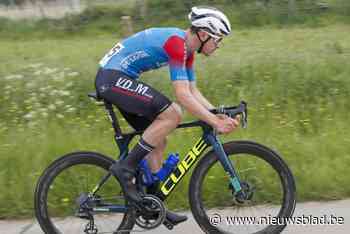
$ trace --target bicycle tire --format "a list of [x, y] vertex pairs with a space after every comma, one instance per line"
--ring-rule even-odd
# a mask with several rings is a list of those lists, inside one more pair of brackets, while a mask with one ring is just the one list
[[[249, 141], [234, 141], [223, 144], [224, 150], [229, 158], [235, 155], [240, 154], [253, 155], [263, 160], [271, 166], [277, 173], [281, 181], [283, 188], [283, 204], [278, 214], [278, 217], [291, 217], [294, 212], [296, 201], [296, 190], [294, 178], [289, 168], [279, 155], [274, 151], [260, 144]], [[191, 210], [196, 221], [202, 230], [206, 233], [214, 234], [221, 233], [237, 233], [235, 232], [227, 232], [220, 229], [214, 225], [212, 225], [204, 207], [202, 196], [202, 191], [203, 181], [210, 168], [217, 163], [222, 167], [214, 151], [211, 150], [199, 161], [190, 179], [189, 196]], [[259, 234], [276, 234], [282, 232], [286, 225], [269, 225], [262, 230], [252, 233]], [[243, 232], [247, 234], [249, 232]]]
[[[107, 172], [114, 160], [106, 156], [99, 153], [93, 152], [74, 152], [61, 157], [53, 162], [43, 173], [40, 177], [37, 184], [35, 191], [34, 199], [34, 203], [35, 215], [37, 219], [39, 224], [44, 232], [48, 234], [54, 234], [59, 233], [54, 225], [51, 221], [49, 216], [48, 211], [47, 201], [48, 191], [51, 185], [57, 176], [65, 170], [73, 167], [79, 165], [87, 165], [99, 168]], [[134, 224], [134, 217], [131, 209], [130, 211], [125, 213], [120, 224], [112, 233], [128, 233], [133, 228]], [[117, 181], [116, 177], [115, 179], [116, 183]], [[93, 184], [94, 187], [97, 184]]]

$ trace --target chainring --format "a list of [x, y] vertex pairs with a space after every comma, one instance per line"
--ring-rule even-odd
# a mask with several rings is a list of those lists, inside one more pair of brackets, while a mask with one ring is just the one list
[[161, 225], [164, 221], [166, 216], [166, 210], [164, 205], [162, 201], [157, 197], [156, 196], [147, 194], [147, 195], [143, 197], [142, 204], [143, 209], [136, 212], [135, 223], [140, 227], [146, 229], [152, 229], [156, 228]]

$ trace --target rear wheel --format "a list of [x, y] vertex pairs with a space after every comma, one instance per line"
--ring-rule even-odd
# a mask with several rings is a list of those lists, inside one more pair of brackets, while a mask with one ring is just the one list
[[[80, 209], [78, 200], [86, 197], [107, 173], [114, 160], [110, 158], [100, 154], [92, 152], [75, 152], [62, 157], [55, 161], [48, 167], [40, 178], [37, 185], [35, 193], [35, 214], [42, 229], [46, 233], [52, 234], [61, 233], [87, 233], [86, 230], [91, 223], [90, 220], [92, 215], [94, 223], [90, 233], [128, 233], [134, 227], [134, 218], [132, 209], [128, 209], [126, 213], [112, 213], [96, 214]], [[102, 204], [108, 204], [119, 205], [122, 207], [127, 207], [122, 191], [115, 177], [111, 176], [91, 200], [88, 207], [98, 207]]]
[[[228, 176], [222, 166], [216, 155], [213, 151], [208, 152], [200, 161], [195, 169], [191, 178], [189, 192], [191, 209], [195, 219], [205, 233], [225, 233], [246, 234], [250, 233], [265, 234], [269, 234], [280, 233], [285, 227], [281, 219], [291, 217], [294, 211], [296, 199], [295, 196], [296, 191], [294, 179], [290, 170], [277, 153], [257, 143], [245, 141], [239, 141], [237, 142], [230, 142], [223, 145], [225, 151], [237, 172], [241, 181], [243, 189], [248, 195], [244, 201], [237, 199], [232, 192], [232, 187]], [[270, 225], [271, 220], [274, 220], [276, 225]]]

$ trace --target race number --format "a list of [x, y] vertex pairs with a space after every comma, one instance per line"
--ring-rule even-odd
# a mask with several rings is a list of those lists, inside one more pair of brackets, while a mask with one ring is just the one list
[[99, 63], [101, 66], [105, 66], [112, 57], [121, 51], [124, 47], [121, 43], [117, 43], [105, 56], [101, 59]]

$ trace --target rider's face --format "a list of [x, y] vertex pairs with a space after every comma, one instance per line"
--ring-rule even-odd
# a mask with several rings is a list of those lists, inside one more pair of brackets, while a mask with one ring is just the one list
[[[221, 38], [218, 39], [216, 38], [211, 37], [209, 40], [204, 46], [202, 50], [202, 53], [207, 56], [210, 56], [218, 47], [219, 49], [219, 45], [221, 41]], [[209, 34], [208, 37], [210, 37]]]

